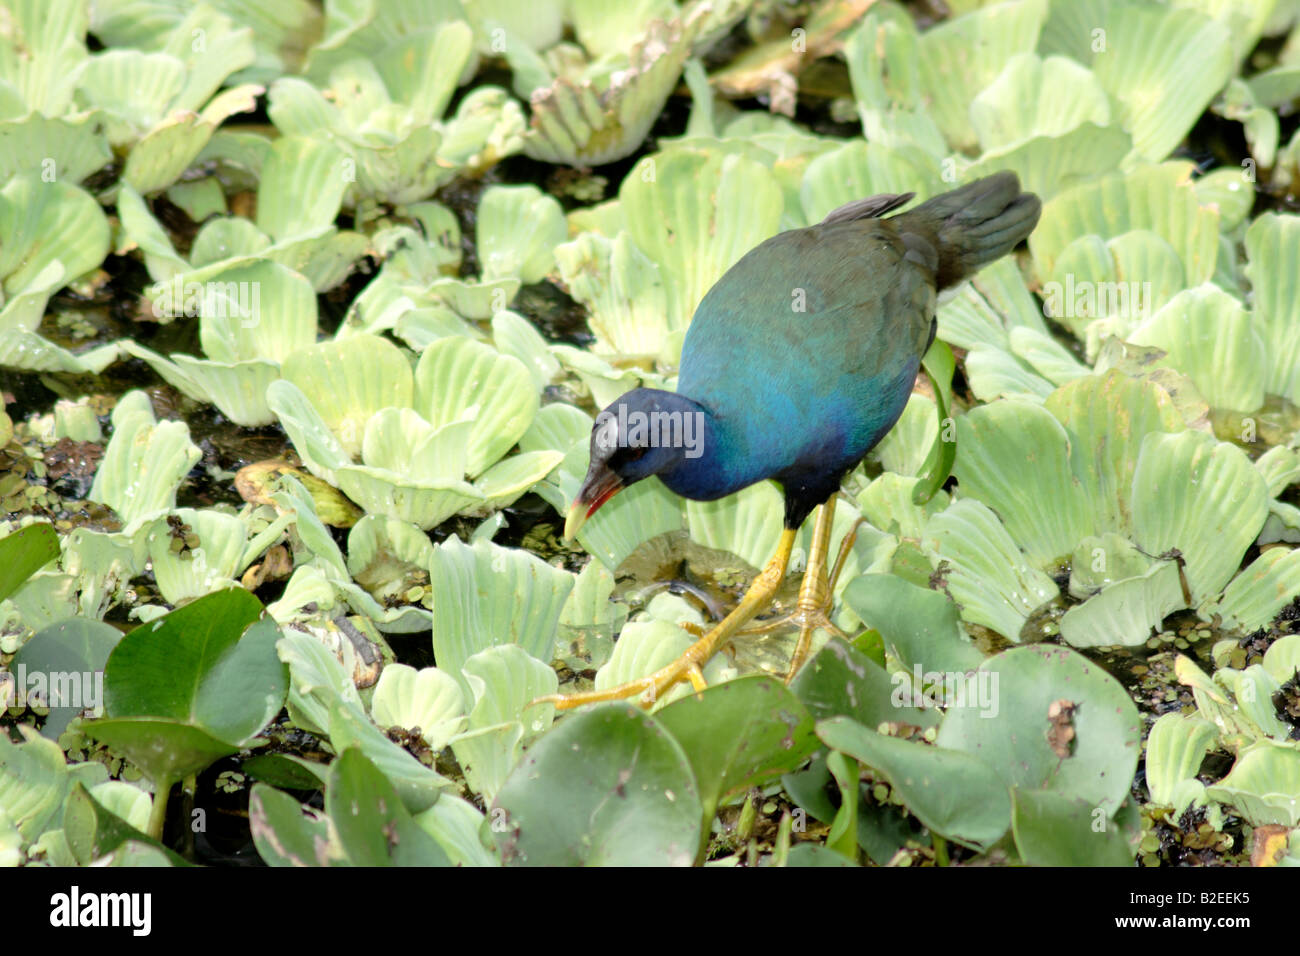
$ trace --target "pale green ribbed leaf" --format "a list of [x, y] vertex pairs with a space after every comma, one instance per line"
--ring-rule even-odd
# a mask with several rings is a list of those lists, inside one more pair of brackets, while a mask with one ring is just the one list
[[1058, 194], [1044, 204], [1041, 220], [1028, 241], [1039, 277], [1050, 277], [1057, 271], [1057, 260], [1068, 245], [1078, 237], [1093, 234], [1108, 240], [1134, 230], [1151, 230], [1171, 245], [1182, 262], [1188, 281], [1196, 285], [1213, 277], [1218, 254], [1218, 212], [1200, 205], [1191, 177], [1192, 165], [1181, 161], [1140, 167], [1130, 172], [1117, 172]]
[[947, 188], [939, 176], [939, 171], [932, 158], [919, 150], [903, 147], [895, 148], [867, 142], [851, 142], [819, 155], [807, 165], [800, 188], [802, 210], [809, 224], [819, 222], [831, 211], [845, 204], [874, 194], [915, 192], [923, 200]]
[[1154, 565], [1144, 573], [1108, 584], [1083, 603], [1070, 608], [1061, 618], [1059, 625], [1062, 640], [1075, 647], [1084, 648], [1113, 646], [1118, 645], [1132, 647], [1143, 645], [1168, 614], [1185, 606], [1177, 565], [1172, 560]]
[[149, 530], [147, 540], [149, 554], [158, 588], [168, 603], [174, 605], [200, 597], [218, 589], [236, 586], [234, 579], [240, 571], [247, 531], [243, 522], [235, 516], [214, 511], [180, 508], [171, 513], [198, 535], [199, 544], [180, 554], [172, 549], [173, 534], [167, 519], [158, 519]]
[[335, 482], [335, 470], [351, 461], [351, 455], [307, 397], [295, 384], [278, 378], [268, 386], [266, 396], [267, 405], [276, 415], [303, 461], [311, 471], [327, 481]]
[[96, 114], [90, 113], [79, 116], [50, 117], [36, 111], [25, 116], [0, 121], [0, 178], [6, 182], [22, 173], [40, 174], [49, 170], [57, 180], [76, 185], [107, 164], [113, 157], [106, 138], [96, 122]]
[[282, 376], [302, 392], [351, 457], [359, 455], [365, 426], [371, 415], [386, 407], [411, 407], [414, 393], [413, 378], [410, 365], [399, 349], [383, 338], [357, 334], [342, 341], [320, 343], [294, 352], [282, 363]]
[[1084, 489], [1072, 475], [1072, 444], [1068, 432], [1044, 406], [1021, 401], [1004, 400], [976, 408], [957, 420], [958, 455], [954, 468], [962, 495], [982, 501], [1001, 517], [1003, 524], [1036, 567], [1047, 567], [1067, 557], [1095, 524]]
[[1115, 169], [1131, 149], [1131, 140], [1128, 134], [1118, 126], [1099, 127], [1091, 123], [1085, 123], [1057, 136], [1035, 136], [1013, 145], [991, 150], [964, 170], [964, 178], [972, 181], [1004, 169], [1016, 172], [1024, 189], [1035, 193], [1044, 201], [1077, 184]]
[[434, 527], [464, 508], [481, 500], [481, 495], [474, 487], [457, 478], [422, 478], [364, 465], [345, 464], [334, 470], [339, 489], [369, 513], [382, 515], [412, 523], [426, 530]]
[[502, 457], [523, 435], [538, 410], [539, 398], [528, 370], [518, 359], [498, 353], [495, 349], [460, 336], [452, 336], [435, 341], [422, 354], [416, 368], [414, 406], [436, 427], [467, 419], [474, 422], [466, 444], [465, 472], [472, 476], [479, 474]]
[[773, 554], [782, 530], [783, 499], [779, 490], [770, 482], [761, 482], [732, 495], [713, 501], [686, 501], [687, 527], [693, 540], [701, 545], [729, 552], [741, 558], [754, 568], [762, 568]]
[[1194, 605], [1216, 596], [1240, 566], [1241, 558], [1261, 528], [1267, 515], [1268, 487], [1243, 451], [1201, 432], [1189, 430], [1175, 434], [1152, 433], [1145, 438], [1132, 479], [1132, 507], [1134, 539], [1139, 548], [1151, 555], [1162, 555], [1175, 548], [1181, 553]]
[[268, 152], [261, 171], [256, 220], [258, 228], [274, 239], [281, 240], [303, 235], [333, 225], [341, 206], [343, 195], [350, 182], [344, 154], [326, 139], [286, 136], [275, 141]]
[[976, 137], [970, 121], [969, 112], [973, 98], [993, 82], [1011, 57], [1034, 50], [1047, 9], [1046, 0], [1017, 0], [974, 11], [963, 16], [946, 20], [921, 33], [917, 49], [919, 57], [916, 71], [932, 116], [952, 148], [966, 150], [976, 146]]
[[560, 276], [574, 298], [588, 308], [590, 329], [597, 338], [598, 351], [637, 355], [657, 355], [663, 348], [670, 328], [667, 312], [667, 295], [657, 266], [639, 250], [627, 232], [619, 231], [613, 239], [588, 232], [554, 249]]
[[1221, 598], [1202, 609], [1205, 616], [1220, 615], [1225, 626], [1248, 634], [1268, 624], [1282, 608], [1291, 602], [1300, 591], [1300, 550], [1278, 547], [1266, 550], [1238, 574], [1224, 591]]
[[137, 522], [174, 507], [177, 491], [185, 476], [201, 456], [200, 450], [191, 442], [188, 427], [181, 421], [156, 421], [147, 395], [141, 391], [132, 391], [122, 397], [112, 415], [113, 431], [88, 496], [90, 500], [100, 502], [113, 508], [129, 529]]
[[454, 678], [434, 667], [419, 669], [396, 663], [386, 665], [380, 676], [371, 701], [371, 716], [381, 728], [399, 728], [411, 731], [418, 729], [419, 735], [433, 751], [440, 750], [448, 744], [452, 737], [463, 730], [467, 722], [466, 709], [460, 685]]
[[492, 186], [484, 192], [477, 207], [476, 232], [478, 255], [484, 280], [514, 275], [526, 284], [538, 282], [552, 270], [555, 263], [554, 248], [568, 238], [563, 209], [557, 201], [533, 186]]
[[1099, 127], [1109, 126], [1111, 114], [1110, 104], [1105, 90], [1091, 71], [1069, 57], [1049, 56], [1043, 59], [1031, 51], [1010, 57], [994, 81], [975, 96], [970, 105], [970, 120], [984, 152], [1010, 146], [1037, 136], [1060, 136], [1087, 122]]
[[1300, 337], [1295, 334], [1300, 317], [1300, 279], [1294, 266], [1300, 259], [1300, 216], [1266, 213], [1254, 221], [1246, 233], [1246, 250], [1250, 261], [1245, 270], [1253, 291], [1252, 326], [1264, 341], [1266, 359], [1264, 389], [1300, 404]]
[[1017, 643], [1029, 616], [1060, 593], [1050, 577], [1030, 565], [994, 512], [977, 500], [961, 499], [930, 519], [925, 528], [923, 547], [933, 567], [937, 569], [945, 561], [949, 569], [944, 576], [947, 592], [960, 608], [963, 620], [990, 628]]
[[[556, 627], [561, 609], [573, 585], [574, 575], [550, 566], [529, 553], [481, 541], [465, 546], [453, 535], [435, 549], [430, 567], [434, 619], [433, 634], [434, 655], [440, 669], [457, 677], [467, 660], [479, 651], [502, 644], [517, 644], [532, 657], [549, 662], [554, 656]], [[471, 693], [470, 685], [461, 677], [462, 688]]]
[[527, 368], [535, 386], [539, 391], [552, 383], [560, 371], [559, 363], [550, 352], [545, 339], [529, 321], [517, 313], [508, 310], [497, 313], [492, 320], [492, 341], [501, 353], [516, 358]]
[[1300, 750], [1262, 741], [1241, 753], [1229, 774], [1218, 783], [1207, 788], [1209, 796], [1235, 808], [1239, 815], [1254, 826], [1277, 825], [1292, 828], [1300, 824]]
[[658, 265], [666, 293], [668, 330], [684, 329], [701, 299], [718, 278], [745, 253], [778, 231], [783, 200], [779, 186], [767, 168], [741, 156], [682, 149], [674, 149], [641, 160], [629, 174], [619, 192], [628, 231], [639, 249]]
[[1145, 759], [1147, 784], [1154, 804], [1166, 806], [1173, 806], [1176, 788], [1185, 781], [1195, 779], [1206, 753], [1214, 743], [1217, 735], [1213, 724], [1197, 716], [1186, 716], [1176, 713], [1166, 713], [1157, 719], [1149, 732]]
[[1131, 534], [1133, 526], [1131, 499], [1135, 486], [1133, 478], [1143, 441], [1149, 432], [1179, 432], [1185, 427], [1168, 393], [1147, 381], [1132, 379], [1112, 369], [1104, 374], [1079, 379], [1060, 388], [1046, 400], [1045, 407], [1062, 423], [1070, 440], [1072, 472], [1090, 522], [1084, 527], [1093, 533], [1108, 531]]
[[554, 715], [554, 704], [527, 707], [534, 698], [555, 693], [557, 689], [557, 674], [548, 664], [534, 658], [516, 645], [502, 645], [480, 651], [466, 661], [463, 670], [463, 679], [468, 685], [474, 702], [465, 732], [452, 742], [452, 748], [465, 771], [471, 789], [490, 802], [522, 754], [522, 746], [550, 728]]
[[1128, 338], [1133, 343], [1161, 348], [1168, 354], [1159, 364], [1171, 366], [1186, 374], [1212, 408], [1247, 413], [1255, 411], [1263, 404], [1265, 393], [1265, 371], [1270, 365], [1265, 344], [1239, 301], [1214, 284], [1207, 283], [1181, 292], [1138, 326]]
[[[63, 181], [43, 182], [37, 175], [23, 174], [10, 180], [0, 190], [0, 236], [5, 237], [0, 249], [0, 279], [6, 298], [25, 291], [40, 279], [40, 286], [52, 292], [100, 265], [109, 251], [108, 221], [93, 198], [81, 189]], [[55, 263], [59, 271], [46, 271]]]

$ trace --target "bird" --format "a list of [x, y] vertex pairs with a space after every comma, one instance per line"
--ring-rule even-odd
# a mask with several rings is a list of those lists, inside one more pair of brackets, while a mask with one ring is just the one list
[[775, 481], [784, 496], [783, 528], [776, 551], [733, 610], [673, 662], [653, 674], [611, 689], [542, 697], [560, 709], [637, 696], [646, 707], [683, 679], [703, 690], [702, 666], [770, 603], [785, 577], [797, 532], [815, 509], [819, 509], [798, 602], [800, 633], [786, 678], [791, 680], [806, 659], [815, 629], [827, 626], [834, 581], [852, 540], [847, 538], [829, 575], [827, 564], [835, 502], [842, 480], [891, 429], [902, 413], [937, 329], [936, 298], [1026, 240], [1038, 222], [1042, 204], [1035, 194], [1023, 191], [1016, 173], [1003, 170], [889, 216], [916, 197], [914, 193], [874, 195], [836, 208], [818, 224], [782, 232], [756, 246], [728, 269], [699, 302], [684, 339], [676, 391], [641, 387], [628, 391], [600, 412], [591, 431], [589, 469], [567, 513], [564, 536], [572, 540], [587, 519], [620, 490], [653, 477], [679, 496], [700, 501], [717, 500], [763, 480]]

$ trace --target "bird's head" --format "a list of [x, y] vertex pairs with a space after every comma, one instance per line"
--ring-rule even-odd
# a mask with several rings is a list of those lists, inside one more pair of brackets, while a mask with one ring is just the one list
[[588, 518], [619, 491], [650, 476], [670, 471], [688, 457], [698, 457], [702, 452], [704, 437], [703, 414], [695, 403], [676, 394], [655, 389], [640, 388], [627, 392], [597, 415], [590, 441], [590, 466], [583, 483], [568, 512], [564, 537], [572, 539]]

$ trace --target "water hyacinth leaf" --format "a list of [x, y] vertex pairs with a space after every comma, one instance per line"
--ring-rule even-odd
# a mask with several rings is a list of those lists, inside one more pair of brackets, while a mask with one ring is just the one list
[[469, 712], [466, 730], [452, 741], [452, 747], [458, 761], [464, 769], [469, 786], [487, 802], [492, 800], [519, 759], [523, 745], [549, 729], [555, 716], [553, 704], [529, 705], [535, 698], [556, 693], [558, 683], [556, 672], [548, 665], [532, 657], [516, 645], [499, 645], [480, 652], [466, 661], [462, 674], [474, 702]]
[[274, 622], [262, 615], [261, 603], [246, 590], [232, 588], [214, 593], [128, 633], [117, 646], [105, 670], [105, 707], [111, 717], [162, 717], [199, 726], [220, 739], [243, 745], [253, 738], [280, 709], [288, 685], [285, 669], [273, 648], [280, 635]]
[[935, 570], [947, 565], [947, 572], [940, 571], [949, 594], [960, 608], [963, 620], [989, 628], [1014, 642], [1022, 641], [1022, 631], [1033, 613], [1059, 596], [1059, 590], [1051, 578], [1029, 563], [994, 512], [976, 499], [959, 499], [927, 522], [922, 546]]
[[940, 714], [936, 709], [923, 710], [911, 704], [912, 696], [901, 694], [902, 682], [887, 673], [884, 668], [849, 644], [833, 637], [800, 671], [790, 687], [814, 719], [819, 721], [838, 716], [848, 717], [867, 727], [878, 727], [881, 723], [900, 722], [922, 727], [935, 726]]
[[1102, 866], [1123, 867], [1132, 865], [1134, 852], [1120, 828], [1112, 825], [1096, 827], [1096, 807], [1088, 802], [1056, 791], [1015, 788], [1011, 791], [1012, 808], [1011, 823], [1017, 849], [1025, 863], [1036, 866]]
[[1008, 787], [1043, 789], [1083, 799], [1113, 815], [1127, 795], [1140, 752], [1141, 722], [1137, 709], [1119, 683], [1086, 658], [1066, 648], [1037, 645], [1007, 650], [981, 663], [976, 678], [996, 680], [992, 712], [978, 705], [950, 707], [939, 728], [937, 746], [969, 752], [995, 771]]
[[1120, 645], [1134, 647], [1144, 644], [1169, 613], [1186, 606], [1177, 564], [1169, 561], [1156, 564], [1140, 574], [1108, 584], [1082, 604], [1069, 608], [1059, 621], [1060, 637], [1073, 647], [1086, 648]]
[[1294, 402], [1300, 402], [1300, 348], [1293, 333], [1300, 314], [1297, 299], [1300, 295], [1300, 283], [1290, 266], [1300, 254], [1300, 216], [1266, 213], [1254, 221], [1246, 232], [1245, 242], [1249, 263], [1244, 270], [1251, 283], [1254, 309], [1251, 325], [1264, 341], [1266, 359], [1264, 388], [1268, 393], [1283, 396]]
[[557, 620], [574, 582], [574, 575], [552, 567], [531, 554], [482, 541], [467, 546], [453, 536], [435, 548], [430, 567], [434, 622], [432, 639], [435, 657], [441, 670], [461, 679], [462, 689], [470, 694], [471, 687], [460, 675], [466, 661], [481, 650], [502, 644], [517, 644], [532, 657], [549, 663], [554, 657]]
[[1061, 387], [1046, 400], [1045, 407], [1061, 422], [1070, 438], [1072, 472], [1092, 518], [1088, 530], [1132, 533], [1131, 497], [1134, 487], [1133, 478], [1143, 443], [1149, 432], [1181, 432], [1185, 426], [1168, 392], [1149, 381], [1133, 379], [1113, 369], [1102, 374], [1085, 377]]
[[188, 862], [158, 841], [137, 829], [101, 804], [79, 781], [71, 785], [63, 816], [63, 831], [69, 851], [76, 865], [86, 866], [94, 864], [129, 865], [132, 858], [138, 858], [143, 866], [189, 866]]
[[1208, 283], [1181, 292], [1138, 326], [1128, 338], [1133, 343], [1161, 348], [1168, 355], [1158, 363], [1172, 367], [1189, 376], [1212, 408], [1249, 413], [1257, 410], [1264, 402], [1268, 370], [1273, 367], [1263, 338], [1239, 301], [1214, 284]]
[[282, 364], [282, 376], [302, 392], [351, 458], [359, 456], [366, 423], [372, 415], [386, 407], [411, 407], [414, 390], [410, 364], [396, 346], [378, 336], [356, 335], [341, 341], [320, 343], [290, 354]]
[[506, 276], [516, 276], [525, 284], [537, 283], [554, 268], [554, 248], [569, 237], [563, 210], [559, 203], [533, 186], [491, 186], [483, 194], [477, 208], [477, 249], [484, 279], [491, 279]]
[[328, 866], [342, 864], [344, 854], [325, 814], [301, 804], [294, 798], [264, 783], [255, 783], [252, 789], [249, 802], [249, 822], [252, 837], [262, 861], [272, 867]]
[[1189, 284], [1199, 284], [1213, 277], [1217, 259], [1219, 218], [1217, 211], [1201, 205], [1191, 179], [1192, 165], [1184, 162], [1167, 162], [1159, 165], [1139, 167], [1128, 173], [1116, 172], [1065, 191], [1044, 203], [1042, 215], [1028, 242], [1038, 276], [1046, 278], [1057, 273], [1057, 261], [1068, 245], [1078, 237], [1092, 234], [1108, 240], [1134, 230], [1147, 230], [1161, 237], [1174, 249], [1182, 263]]
[[1206, 615], [1218, 615], [1225, 626], [1246, 634], [1268, 625], [1282, 608], [1291, 602], [1300, 591], [1300, 549], [1270, 548], [1244, 568], [1226, 587], [1221, 598], [1206, 605], [1202, 613]]
[[864, 622], [882, 634], [886, 648], [905, 668], [920, 667], [928, 671], [965, 671], [975, 667], [983, 660], [983, 655], [960, 630], [958, 607], [942, 593], [915, 585], [893, 574], [872, 573], [862, 575], [850, 584], [844, 594], [845, 600]]
[[[52, 685], [42, 689], [49, 712], [40, 734], [55, 741], [71, 721], [85, 709], [102, 707], [97, 685], [110, 653], [123, 636], [118, 629], [101, 621], [74, 618], [41, 628], [15, 653], [8, 668], [10, 672], [44, 676]], [[19, 686], [20, 690], [30, 694], [37, 690], [29, 681], [27, 686]], [[61, 707], [58, 698], [64, 699]]]
[[347, 861], [355, 866], [449, 866], [450, 862], [437, 843], [420, 828], [398, 798], [397, 791], [376, 765], [357, 748], [347, 748], [332, 762], [325, 793], [325, 808]]
[[656, 712], [657, 721], [682, 745], [694, 773], [704, 811], [704, 824], [707, 828], [722, 798], [755, 787], [799, 767], [819, 745], [813, 731], [813, 719], [795, 695], [778, 680], [761, 674], [730, 681], [675, 701]]
[[1232, 769], [1219, 783], [1208, 787], [1207, 792], [1211, 798], [1232, 806], [1239, 815], [1254, 826], [1275, 825], [1292, 828], [1300, 824], [1300, 762], [1300, 752], [1289, 746], [1261, 741], [1242, 751]]
[[0, 539], [0, 602], [20, 589], [30, 576], [60, 555], [60, 548], [58, 535], [53, 525], [47, 522], [39, 522], [17, 530]]
[[[690, 765], [681, 745], [653, 718], [628, 705], [612, 705], [570, 717], [532, 747], [499, 792], [493, 807], [505, 810], [507, 827], [496, 835], [506, 865], [544, 866], [567, 865], [690, 865], [696, 856], [701, 832], [702, 807]], [[557, 804], [568, 808], [566, 813], [555, 814]]]
[[498, 353], [490, 347], [463, 337], [448, 337], [432, 343], [421, 356], [415, 371], [414, 407], [436, 428], [468, 418], [473, 421], [473, 429], [467, 442], [465, 472], [472, 476], [479, 474], [502, 457], [524, 434], [538, 410], [539, 400], [528, 370], [518, 359]]
[[1132, 509], [1136, 545], [1150, 555], [1161, 555], [1175, 548], [1181, 553], [1193, 602], [1198, 604], [1219, 594], [1240, 565], [1241, 558], [1258, 533], [1267, 515], [1268, 488], [1244, 452], [1231, 444], [1218, 442], [1204, 433], [1190, 430], [1176, 434], [1152, 433], [1145, 438], [1133, 476]]
[[997, 841], [1007, 830], [1012, 810], [1006, 786], [996, 773], [975, 755], [882, 735], [847, 717], [837, 717], [817, 723], [817, 734], [828, 747], [847, 754], [882, 774], [914, 815], [930, 829], [965, 846], [983, 850]]
[[32, 287], [39, 277], [42, 286], [52, 292], [100, 265], [109, 251], [110, 243], [108, 221], [93, 198], [80, 188], [63, 181], [45, 182], [32, 173], [11, 178], [0, 191], [0, 232], [7, 239], [0, 251], [0, 281], [6, 299]]
[[685, 328], [701, 299], [723, 273], [749, 250], [778, 231], [783, 201], [780, 187], [766, 167], [745, 157], [678, 148], [642, 159], [625, 180], [619, 194], [629, 233], [639, 249], [660, 267], [660, 278], [665, 287], [669, 331]]
[[410, 666], [393, 663], [385, 667], [375, 688], [371, 703], [371, 715], [378, 725], [385, 728], [399, 728], [418, 733], [431, 750], [441, 750], [465, 725], [465, 707], [460, 685], [455, 679], [434, 667], [417, 670]]
[[156, 421], [148, 395], [138, 389], [122, 396], [112, 414], [113, 432], [89, 493], [89, 499], [112, 507], [130, 530], [159, 513], [174, 507], [177, 490], [187, 473], [201, 457], [201, 452], [190, 439], [188, 427], [181, 421]]
[[1105, 128], [1110, 122], [1110, 104], [1105, 90], [1090, 70], [1068, 57], [1050, 56], [1043, 58], [1030, 51], [1010, 57], [995, 80], [973, 98], [970, 108], [970, 120], [984, 152], [1017, 144], [1037, 136], [1060, 136], [1085, 123]]

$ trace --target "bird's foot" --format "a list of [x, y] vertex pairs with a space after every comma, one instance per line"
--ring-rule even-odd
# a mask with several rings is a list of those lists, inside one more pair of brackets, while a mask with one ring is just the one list
[[784, 529], [775, 555], [754, 581], [736, 608], [720, 622], [701, 636], [678, 658], [663, 668], [643, 678], [610, 688], [562, 695], [558, 694], [537, 698], [531, 704], [552, 703], [559, 710], [566, 710], [587, 704], [637, 697], [641, 706], [650, 707], [668, 690], [683, 680], [689, 680], [697, 691], [705, 689], [706, 685], [701, 669], [723, 647], [728, 644], [741, 628], [766, 606], [782, 583], [795, 539], [795, 529]]

